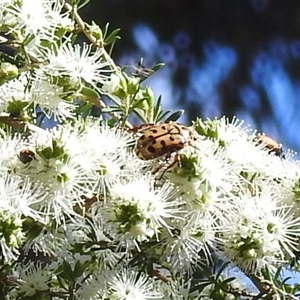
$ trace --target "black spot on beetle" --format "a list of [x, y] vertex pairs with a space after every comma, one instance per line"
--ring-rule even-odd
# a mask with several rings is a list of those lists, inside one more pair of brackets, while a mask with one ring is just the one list
[[151, 153], [155, 153], [155, 148], [153, 146], [149, 146], [147, 149], [147, 151], [149, 151]]
[[160, 143], [162, 147], [165, 147], [166, 145], [166, 143], [163, 139]]

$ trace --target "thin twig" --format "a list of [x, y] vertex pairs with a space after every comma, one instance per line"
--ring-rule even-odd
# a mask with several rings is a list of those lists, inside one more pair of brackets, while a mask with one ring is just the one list
[[257, 296], [257, 294], [250, 292], [246, 290], [242, 290], [230, 288], [226, 289], [228, 290], [223, 290], [227, 293], [229, 293], [235, 296], [250, 297], [250, 299], [255, 299], [253, 298]]
[[261, 279], [255, 276], [248, 276], [249, 278], [258, 289], [261, 292], [253, 299], [261, 299], [261, 296], [273, 293], [278, 293], [290, 299], [295, 300], [300, 300], [297, 297], [279, 288], [272, 282], [265, 279]]
[[[89, 98], [90, 102], [94, 104], [97, 107], [101, 109], [105, 108], [109, 108], [108, 107], [100, 98]], [[120, 122], [121, 118], [117, 113], [113, 112], [107, 112], [107, 114], [111, 116], [114, 119]], [[126, 121], [125, 124], [128, 129], [133, 129], [134, 127], [130, 122]]]
[[[66, 3], [63, 2], [65, 1], [61, 0], [61, 3], [64, 3], [64, 4], [65, 9], [74, 14], [74, 16], [75, 20], [78, 25], [80, 30], [82, 31], [92, 44], [98, 47], [102, 45], [99, 44], [99, 41], [92, 35], [82, 19], [81, 18], [77, 11], [74, 11], [72, 5], [68, 4], [70, 3]], [[118, 72], [120, 71], [110, 56], [104, 48], [102, 47], [104, 57], [110, 64], [113, 70], [113, 71]]]
[[[61, 0], [61, 3], [64, 4], [65, 9], [74, 14], [74, 17], [77, 24], [79, 28], [89, 40], [91, 43], [97, 47], [101, 47], [105, 59], [110, 65], [113, 71], [117, 73], [120, 72], [118, 68], [110, 56], [104, 48], [96, 38], [92, 35], [77, 11], [74, 11], [72, 5]], [[91, 99], [89, 98], [94, 105], [100, 108], [107, 108], [107, 105], [100, 99]], [[114, 119], [120, 122], [121, 118], [117, 113], [113, 112], [108, 112], [109, 115]], [[127, 120], [125, 124], [127, 128], [132, 129], [133, 125], [129, 122]]]
[[256, 287], [261, 293], [265, 293], [268, 292], [268, 286], [263, 285], [261, 281], [258, 277], [250, 275], [248, 276], [249, 278]]
[[264, 279], [263, 280], [262, 278], [261, 283], [267, 285], [265, 286], [269, 286], [270, 290], [274, 290], [273, 291], [282, 295], [290, 299], [297, 300], [299, 300], [299, 298], [279, 288], [272, 282]]
[[[22, 45], [17, 43], [12, 43], [6, 38], [2, 36], [0, 36], [0, 44], [6, 44], [6, 46], [14, 50], [19, 50]], [[32, 53], [30, 54], [26, 52], [26, 55], [30, 58], [32, 62], [37, 63], [43, 63], [43, 61], [37, 57], [37, 56]], [[23, 49], [22, 49], [23, 51], [25, 50]]]

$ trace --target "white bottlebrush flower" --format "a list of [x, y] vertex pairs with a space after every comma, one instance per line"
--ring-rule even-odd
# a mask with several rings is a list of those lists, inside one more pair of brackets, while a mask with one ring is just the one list
[[49, 120], [52, 116], [55, 121], [63, 122], [67, 118], [73, 117], [74, 105], [69, 101], [64, 100], [64, 96], [63, 87], [58, 86], [54, 84], [50, 83], [50, 81], [45, 78], [43, 79], [37, 77], [33, 82], [30, 90], [31, 94], [31, 100], [35, 106], [38, 105], [41, 110]]
[[[171, 232], [164, 230], [160, 236], [161, 242], [156, 246], [155, 251], [159, 255], [161, 264], [165, 266], [168, 265], [174, 274], [179, 273], [191, 274], [195, 268], [203, 263], [205, 264], [209, 262], [211, 255], [211, 250], [217, 241], [216, 234], [219, 229], [215, 226], [212, 226], [212, 220], [204, 216], [202, 218], [190, 220], [190, 216], [188, 214], [184, 220], [173, 221], [171, 224], [173, 228]], [[200, 257], [200, 252], [202, 253]]]
[[284, 254], [284, 259], [287, 261], [295, 256], [294, 251], [299, 251], [298, 243], [300, 236], [300, 227], [299, 229], [300, 218], [295, 216], [292, 207], [277, 207], [276, 209], [271, 211], [269, 215], [264, 218], [260, 224], [260, 225], [265, 237], [268, 237], [269, 240], [274, 240], [280, 244], [281, 250]]
[[74, 214], [73, 206], [77, 205], [81, 205], [83, 202], [80, 195], [84, 195], [88, 190], [88, 183], [87, 171], [80, 166], [75, 160], [71, 159], [66, 162], [62, 162], [54, 159], [49, 163], [45, 164], [44, 173], [36, 174], [36, 176], [32, 175], [33, 180], [39, 178], [44, 185], [47, 192], [44, 202], [40, 205], [40, 209], [46, 211], [47, 215], [52, 216], [59, 223], [64, 220], [64, 215], [70, 215]]
[[79, 283], [79, 287], [76, 292], [77, 299], [82, 300], [100, 300], [105, 299], [105, 296], [107, 296], [107, 289], [108, 281], [115, 276], [115, 272], [112, 270], [106, 270], [104, 273], [101, 269], [101, 272], [95, 272], [88, 278], [82, 282]]
[[28, 143], [21, 138], [21, 135], [17, 134], [13, 135], [3, 132], [0, 129], [0, 151], [1, 155], [0, 160], [0, 170], [4, 172], [7, 170], [8, 171], [12, 173], [18, 173], [18, 166], [24, 167], [21, 162], [20, 159], [20, 151], [28, 148]]
[[26, 86], [28, 83], [27, 75], [22, 74], [17, 78], [9, 81], [0, 86], [0, 113], [6, 111], [10, 103], [12, 103], [18, 101], [23, 102], [27, 102], [31, 98], [30, 97], [27, 90], [26, 92]]
[[227, 158], [223, 149], [209, 140], [206, 140], [195, 143], [196, 147], [192, 147], [181, 153], [180, 162], [174, 167], [170, 171], [166, 172], [166, 177], [177, 187], [178, 193], [186, 203], [187, 210], [196, 215], [200, 213], [215, 221], [215, 225], [220, 224], [220, 220], [226, 219], [231, 209], [231, 204], [228, 200], [231, 196], [232, 191], [236, 186], [240, 186], [243, 180], [235, 171], [232, 164]]
[[[70, 157], [74, 157], [78, 158], [79, 165], [83, 165], [83, 161], [81, 164], [80, 156], [83, 156], [84, 163], [87, 163], [84, 159], [84, 154], [88, 152], [89, 148], [84, 144], [84, 135], [83, 128], [84, 124], [81, 120], [73, 124], [67, 123], [63, 125], [59, 125], [45, 132], [46, 133], [42, 136], [38, 132], [33, 141], [39, 145], [39, 139], [41, 138], [44, 144], [40, 144], [40, 147], [44, 146], [49, 147], [56, 151], [63, 150], [66, 152], [65, 154]], [[63, 153], [57, 153], [59, 155]], [[56, 147], [59, 149], [54, 149]]]
[[107, 189], [109, 190], [111, 186], [121, 178], [131, 176], [143, 168], [142, 162], [134, 156], [129, 148], [133, 145], [134, 141], [132, 136], [126, 131], [114, 127], [110, 128], [104, 121], [102, 125], [97, 121], [91, 119], [86, 123], [86, 127], [82, 139], [84, 145], [92, 154], [90, 163], [91, 179], [94, 185], [94, 192], [106, 195]]
[[[217, 136], [216, 140], [224, 149], [225, 154], [232, 163], [233, 168], [237, 174], [242, 173], [247, 176], [248, 181], [254, 174], [259, 174], [258, 180], [262, 181], [262, 182], [271, 178], [279, 178], [283, 167], [283, 159], [274, 155], [268, 153], [264, 144], [257, 143], [257, 132], [251, 130], [249, 126], [247, 127], [243, 126], [243, 122], [235, 118], [230, 124], [226, 117], [216, 121], [217, 127]], [[261, 183], [257, 182], [255, 183], [259, 184]]]
[[1, 260], [6, 263], [11, 263], [12, 261], [16, 261], [20, 253], [19, 250], [21, 246], [25, 239], [25, 235], [22, 229], [22, 221], [21, 216], [10, 215], [8, 212], [2, 211], [0, 213], [0, 240]]
[[133, 136], [127, 131], [120, 128], [112, 127], [112, 128], [107, 125], [105, 121], [101, 122], [97, 119], [90, 118], [86, 122], [86, 126], [84, 136], [85, 142], [89, 147], [97, 149], [97, 152], [101, 155], [105, 153], [113, 153], [118, 150], [127, 148], [129, 146], [133, 146], [134, 142]]
[[[216, 120], [217, 128], [216, 130], [217, 134], [216, 142], [220, 144], [223, 148], [228, 160], [232, 162], [233, 168], [236, 173], [245, 172], [256, 173], [254, 172], [260, 171], [260, 167], [264, 167], [264, 161], [267, 154], [265, 151], [262, 151], [262, 146], [258, 145], [254, 141], [255, 135], [254, 131], [244, 125], [243, 121], [236, 118], [229, 122], [228, 118], [224, 117], [217, 121]], [[266, 168], [262, 169], [265, 170]]]
[[235, 117], [230, 121], [227, 117], [222, 117], [222, 118], [216, 121], [216, 125], [217, 139], [221, 142], [226, 145], [229, 144], [239, 138], [248, 138], [248, 134], [252, 134], [253, 130], [248, 126], [244, 126], [244, 121], [239, 119]]
[[290, 209], [292, 208], [281, 206], [280, 201], [267, 186], [261, 193], [257, 188], [253, 190], [252, 195], [249, 193], [244, 195], [240, 194], [233, 207], [231, 224], [223, 233], [222, 238], [224, 245], [223, 254], [244, 271], [255, 272], [260, 270], [267, 264], [275, 265], [282, 262], [286, 262], [289, 258], [294, 256], [292, 251], [296, 250], [297, 240], [300, 236], [300, 229], [296, 227], [299, 222], [299, 218], [295, 218]]
[[259, 164], [261, 159], [257, 160], [261, 155], [261, 151], [259, 151], [253, 142], [254, 135], [249, 126], [244, 126], [244, 122], [235, 117], [230, 121], [227, 117], [223, 117], [223, 118], [216, 120], [211, 121], [209, 120], [202, 123], [201, 127], [208, 129], [209, 128], [208, 132], [212, 132], [208, 136], [219, 146], [224, 149], [224, 153], [229, 161], [233, 162], [235, 171], [238, 173], [243, 170], [248, 171], [248, 167], [252, 171], [256, 166], [252, 166], [253, 163]]
[[[236, 173], [233, 165], [226, 155], [226, 153], [223, 148], [219, 146], [219, 144], [207, 139], [208, 140], [203, 140], [199, 139], [199, 141], [195, 141], [191, 147], [189, 147], [180, 153], [180, 161], [177, 165], [165, 174], [171, 180], [183, 188], [182, 193], [186, 191], [191, 194], [202, 196], [202, 190], [207, 191], [216, 189], [227, 193], [231, 191], [235, 185], [238, 185], [241, 177]], [[194, 194], [190, 189], [191, 186], [185, 188], [187, 179], [196, 189], [200, 188], [200, 192], [194, 190]], [[184, 182], [181, 185], [180, 181]]]
[[155, 300], [164, 299], [162, 293], [158, 291], [155, 281], [147, 275], [138, 271], [131, 269], [126, 269], [126, 268], [118, 272], [118, 268], [112, 271], [108, 270], [95, 273], [86, 280], [80, 284], [80, 288], [75, 292], [79, 300], [100, 300], [104, 299], [127, 300]]
[[197, 291], [190, 293], [192, 285], [192, 281], [191, 279], [187, 280], [185, 280], [181, 278], [177, 278], [176, 280], [170, 280], [167, 285], [164, 281], [160, 280], [156, 280], [156, 285], [158, 289], [163, 295], [163, 299], [166, 300], [191, 300], [198, 299], [197, 296], [199, 292]]
[[154, 280], [145, 274], [137, 271], [125, 269], [118, 274], [113, 278], [111, 280], [108, 284], [108, 289], [107, 294], [110, 299], [127, 300], [134, 300], [138, 299], [140, 300], [163, 299], [162, 294], [155, 289], [155, 284]]
[[9, 27], [17, 22], [17, 20], [15, 16], [8, 12], [8, 7], [9, 7], [14, 4], [15, 1], [13, 0], [2, 0], [0, 3], [0, 22], [1, 26], [2, 24], [7, 26]]
[[66, 226], [66, 233], [67, 240], [63, 245], [66, 250], [64, 251], [70, 251], [74, 252], [73, 247], [76, 249], [78, 244], [85, 244], [86, 246], [82, 249], [82, 253], [88, 255], [92, 258], [97, 260], [99, 264], [98, 270], [111, 270], [117, 266], [121, 267], [122, 262], [122, 258], [124, 258], [125, 253], [121, 251], [113, 251], [109, 246], [115, 242], [112, 227], [109, 223], [104, 223], [101, 218], [101, 208], [97, 215], [93, 209], [89, 215], [89, 219], [87, 220], [81, 217], [73, 218], [70, 223]]
[[148, 239], [153, 236], [158, 236], [159, 231], [163, 227], [169, 228], [167, 219], [178, 218], [181, 212], [179, 206], [181, 203], [177, 200], [172, 198], [174, 194], [173, 186], [167, 182], [161, 187], [155, 187], [155, 180], [150, 176], [144, 175], [138, 175], [127, 180], [122, 180], [113, 185], [110, 191], [111, 199], [107, 203], [108, 208], [107, 221], [112, 221], [118, 224], [118, 231], [124, 235], [122, 235], [125, 240], [132, 239], [139, 241], [143, 241]]
[[40, 263], [31, 263], [26, 266], [19, 264], [16, 269], [19, 274], [19, 278], [18, 295], [24, 297], [29, 296], [27, 297], [34, 296], [38, 292], [45, 291], [49, 290], [49, 285], [51, 282], [52, 270], [49, 270], [49, 268], [44, 266]]
[[197, 163], [198, 163], [196, 167], [201, 179], [205, 185], [207, 190], [214, 189], [220, 190], [226, 193], [228, 193], [232, 190], [234, 186], [239, 185], [240, 181], [240, 178], [236, 172], [232, 163], [228, 158], [223, 148], [215, 144], [209, 146], [205, 148], [200, 151], [197, 151], [198, 155]]
[[103, 50], [98, 48], [95, 52], [92, 52], [92, 46], [85, 44], [81, 45], [77, 44], [74, 46], [69, 43], [65, 43], [60, 48], [55, 51], [47, 51], [45, 54], [45, 58], [48, 63], [40, 68], [47, 75], [53, 77], [63, 77], [68, 78], [70, 85], [78, 90], [87, 84], [89, 84], [96, 89], [98, 84], [103, 84], [107, 81], [110, 71], [108, 68], [111, 64], [103, 60]]
[[[32, 239], [26, 241], [22, 246], [22, 250], [26, 255], [30, 250], [34, 253], [41, 253], [47, 257], [55, 257], [58, 251], [63, 247], [66, 242], [65, 232], [62, 227], [52, 229], [48, 226], [46, 231], [44, 225], [39, 225], [44, 227], [37, 236]], [[33, 228], [34, 232], [38, 228]], [[31, 233], [29, 228], [29, 235]]]
[[15, 260], [19, 253], [18, 249], [24, 241], [25, 236], [22, 228], [23, 218], [29, 217], [38, 222], [44, 222], [44, 217], [43, 213], [38, 211], [33, 208], [33, 205], [42, 201], [43, 201], [44, 196], [38, 184], [30, 182], [28, 178], [23, 178], [16, 175], [3, 172], [0, 177], [0, 215], [1, 225], [0, 244], [1, 252], [5, 260], [8, 261], [12, 259]]
[[10, 215], [17, 216], [24, 215], [25, 217], [29, 217], [35, 220], [35, 221], [44, 222], [43, 214], [31, 207], [35, 205], [42, 202], [45, 198], [45, 194], [42, 187], [39, 183], [39, 181], [31, 181], [28, 177], [23, 178], [19, 176], [11, 174], [1, 174], [0, 179], [0, 199], [1, 197], [0, 206], [0, 211], [9, 213]]
[[278, 180], [276, 180], [276, 184], [273, 183], [274, 191], [278, 196], [279, 199], [281, 199], [282, 205], [293, 206], [293, 212], [296, 216], [300, 216], [300, 160], [285, 159], [282, 163], [282, 168], [279, 170], [281, 174], [278, 174]]
[[45, 211], [49, 217], [53, 215], [57, 222], [63, 221], [65, 214], [68, 215], [74, 214], [73, 205], [82, 205], [84, 200], [80, 197], [93, 188], [90, 182], [90, 165], [85, 162], [91, 161], [91, 152], [85, 150], [85, 146], [80, 139], [82, 128], [78, 124], [73, 126], [69, 124], [62, 126], [60, 125], [44, 133], [37, 132], [31, 136], [29, 140], [32, 146], [35, 146], [36, 158], [26, 170], [33, 182], [37, 180], [43, 183], [47, 194], [43, 202], [38, 205], [39, 209]]
[[102, 194], [106, 197], [107, 190], [110, 190], [112, 185], [118, 181], [121, 178], [128, 173], [126, 169], [124, 169], [125, 163], [126, 165], [127, 160], [131, 160], [129, 155], [126, 149], [120, 149], [114, 153], [108, 152], [102, 153], [104, 154], [100, 156], [96, 149], [94, 150], [95, 155], [92, 160], [93, 166], [91, 169], [94, 175], [92, 176], [91, 181], [95, 184], [93, 189], [97, 194]]
[[61, 26], [62, 21], [66, 14], [62, 13], [63, 5], [60, 1], [54, 0], [42, 0], [35, 2], [34, 9], [32, 9], [32, 0], [23, 0], [20, 2], [16, 2], [7, 9], [8, 13], [9, 13], [15, 18], [16, 22], [13, 27], [10, 21], [11, 31], [14, 32], [20, 31], [23, 33], [24, 39], [29, 35], [35, 35], [39, 33], [43, 33], [45, 37], [49, 40], [53, 39], [54, 35], [54, 30]]
[[234, 169], [236, 173], [243, 172], [251, 173], [252, 174], [260, 170], [264, 171], [268, 168], [265, 166], [265, 160], [270, 158], [267, 153], [263, 151], [245, 136], [242, 137], [236, 136], [236, 139], [231, 141], [224, 146], [224, 151], [227, 157], [232, 163]]

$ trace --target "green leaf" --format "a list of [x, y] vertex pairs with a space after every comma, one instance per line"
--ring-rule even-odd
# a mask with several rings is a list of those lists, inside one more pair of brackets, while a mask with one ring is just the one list
[[78, 105], [76, 109], [76, 113], [79, 115], [82, 114], [86, 116], [90, 114], [91, 110], [92, 109], [94, 105], [92, 103], [88, 102], [84, 102], [84, 104], [82, 105]]
[[279, 277], [282, 270], [282, 269], [281, 265], [277, 270], [274, 276], [274, 280], [277, 280]]
[[267, 279], [273, 282], [272, 276], [269, 269], [267, 265], [266, 265], [264, 269], [263, 271], [262, 269], [262, 273], [265, 279]]
[[88, 4], [91, 0], [83, 0], [82, 3], [81, 2], [78, 6], [78, 10], [79, 10]]
[[18, 101], [10, 102], [9, 102], [8, 106], [6, 110], [7, 110], [7, 112], [18, 115], [21, 119], [21, 114], [22, 110], [26, 108], [28, 105], [28, 103], [27, 102], [16, 100]]
[[[230, 263], [231, 262], [227, 262], [223, 263], [216, 273], [217, 273], [216, 275], [216, 279], [218, 279], [221, 275], [222, 273], [225, 269]], [[214, 262], [214, 267], [217, 267], [218, 265], [218, 263], [220, 260], [217, 256]]]
[[147, 119], [136, 109], [132, 112], [134, 112], [140, 120], [144, 123], [148, 123]]
[[77, 278], [81, 276], [84, 272], [85, 271], [87, 266], [89, 262], [85, 261], [87, 262], [82, 262], [79, 260], [78, 260], [75, 265], [74, 271], [73, 273], [75, 278]]
[[166, 63], [158, 63], [151, 69], [155, 72], [159, 70], [166, 65], [164, 64]]
[[74, 279], [73, 273], [72, 269], [70, 265], [67, 261], [64, 261], [58, 269], [58, 271], [62, 271], [59, 273], [59, 277], [67, 281], [71, 281], [71, 283]]
[[104, 113], [117, 112], [121, 112], [122, 110], [118, 107], [114, 106], [114, 107], [112, 106], [110, 107], [106, 107], [101, 109], [101, 112]]
[[106, 37], [108, 32], [109, 24], [110, 23], [106, 23], [103, 34], [104, 37]]
[[292, 277], [286, 277], [288, 278], [284, 278], [284, 280], [280, 283], [283, 285], [285, 285], [288, 280], [293, 279]]
[[221, 283], [223, 284], [227, 284], [235, 280], [237, 278], [233, 277], [231, 277], [226, 279]]
[[83, 87], [81, 91], [81, 94], [86, 97], [88, 98], [95, 99], [99, 99], [100, 97], [100, 95], [96, 91], [92, 89], [87, 87]]
[[110, 44], [114, 42], [118, 39], [120, 39], [120, 36], [117, 35], [120, 31], [122, 29], [118, 28], [114, 30], [109, 36], [105, 38], [104, 42], [106, 45]]
[[112, 118], [108, 120], [107, 119], [107, 123], [110, 128], [114, 126], [115, 126], [118, 121]]
[[153, 112], [154, 120], [158, 119], [157, 118], [157, 117], [159, 114], [161, 110], [161, 96], [158, 97], [160, 98], [158, 98], [156, 103], [154, 107], [154, 114]]
[[133, 104], [133, 108], [138, 108], [143, 109], [145, 108], [145, 104], [143, 102], [147, 101], [147, 99], [145, 98], [141, 98], [143, 99], [140, 99], [134, 102], [136, 103]]
[[184, 113], [184, 110], [181, 109], [181, 110], [176, 111], [169, 116], [165, 121], [166, 122], [174, 121], [174, 122], [178, 120]]
[[160, 121], [171, 112], [171, 110], [167, 110], [163, 112], [161, 111], [160, 111], [158, 116], [154, 119], [156, 123], [157, 122], [158, 122]]
[[110, 47], [108, 51], [109, 56], [112, 56], [113, 49], [116, 42], [116, 41], [112, 42], [112, 44], [111, 42]]
[[33, 35], [26, 35], [28, 36], [24, 39], [23, 44], [23, 46], [25, 46], [29, 44], [30, 42], [34, 40], [35, 36]]
[[256, 177], [258, 173], [256, 171], [250, 179], [250, 182], [253, 183], [255, 178]]
[[192, 289], [195, 290], [201, 291], [206, 287], [212, 285], [212, 282], [208, 280], [206, 281], [202, 281], [204, 282], [197, 283], [196, 289]]

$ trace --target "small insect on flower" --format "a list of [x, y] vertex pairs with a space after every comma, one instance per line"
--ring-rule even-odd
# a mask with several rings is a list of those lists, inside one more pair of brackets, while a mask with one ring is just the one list
[[28, 164], [29, 163], [34, 159], [36, 159], [35, 154], [32, 150], [28, 149], [23, 149], [25, 150], [21, 150], [18, 157], [19, 157], [20, 161], [24, 164]]
[[166, 161], [170, 160], [170, 159], [174, 153], [175, 155], [173, 162], [168, 165], [167, 168], [168, 169], [174, 165], [175, 163], [179, 161], [179, 156], [178, 152], [184, 148], [191, 145], [196, 139], [193, 130], [186, 126], [175, 122], [167, 122], [169, 123], [153, 124], [144, 124], [136, 128], [139, 128], [142, 134], [139, 138], [135, 150], [138, 157], [143, 160], [149, 160], [157, 158], [164, 157]]
[[265, 135], [258, 135], [255, 139], [255, 141], [259, 144], [264, 144], [266, 149], [268, 149], [270, 154], [273, 153], [277, 156], [278, 156], [284, 159], [285, 157], [285, 156], [282, 149], [282, 144], [277, 143], [276, 141], [269, 137]]

